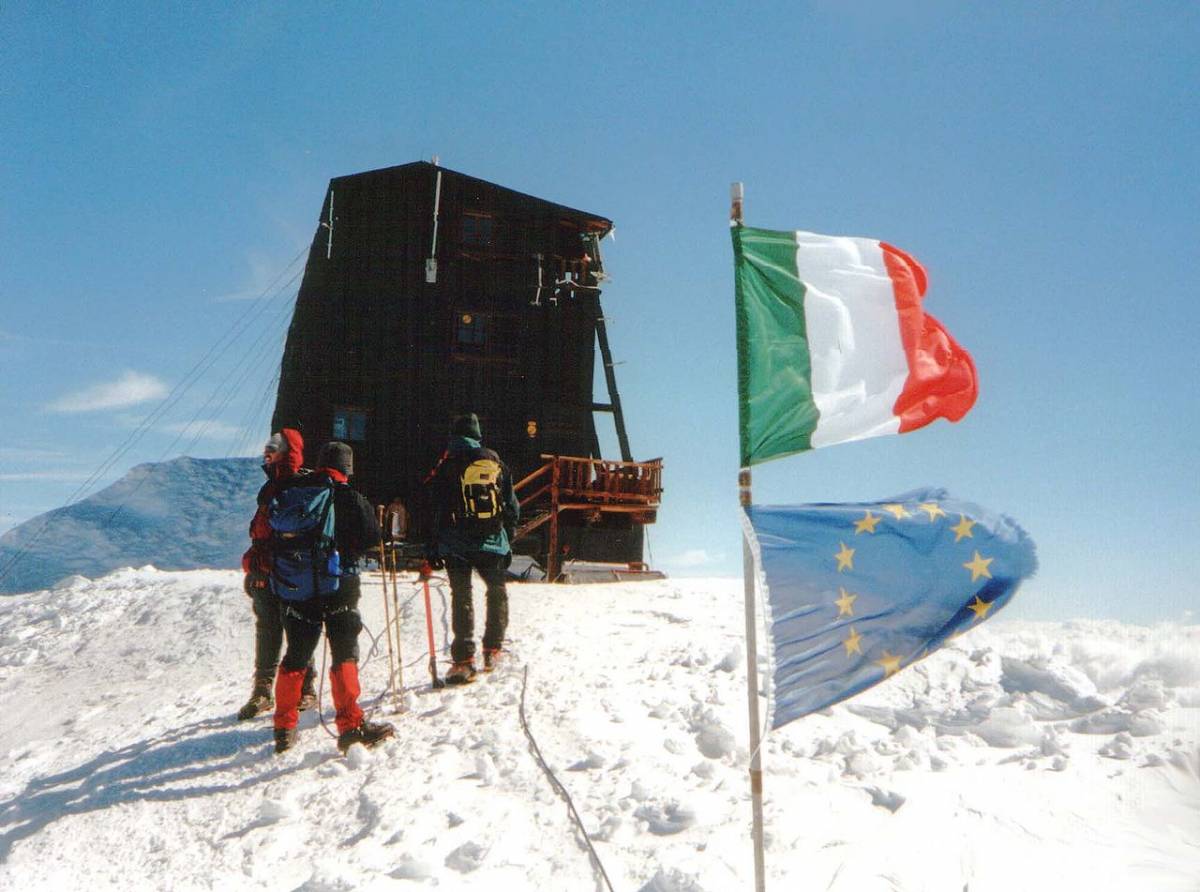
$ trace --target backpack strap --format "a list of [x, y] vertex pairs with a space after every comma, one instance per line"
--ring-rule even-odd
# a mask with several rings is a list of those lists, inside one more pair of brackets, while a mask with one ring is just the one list
[[[319, 549], [328, 547], [331, 543], [336, 549], [336, 541], [334, 537], [328, 537], [329, 542], [325, 542], [324, 528], [334, 504], [336, 483], [330, 478], [327, 487], [328, 497], [317, 526], [321, 536], [315, 538], [311, 546], [312, 550], [312, 566], [314, 590], [320, 591], [320, 574], [318, 568]], [[334, 521], [336, 525], [336, 515]]]

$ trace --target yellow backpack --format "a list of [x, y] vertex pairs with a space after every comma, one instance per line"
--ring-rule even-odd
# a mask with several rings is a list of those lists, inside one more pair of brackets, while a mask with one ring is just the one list
[[498, 532], [502, 528], [503, 510], [500, 491], [501, 464], [493, 458], [477, 458], [466, 465], [460, 477], [461, 505], [458, 513], [459, 521], [475, 532], [484, 533]]

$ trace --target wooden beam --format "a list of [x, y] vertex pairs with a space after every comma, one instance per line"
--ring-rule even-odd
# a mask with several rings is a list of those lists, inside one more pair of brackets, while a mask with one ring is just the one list
[[558, 461], [552, 462], [550, 521], [550, 526], [547, 561], [547, 580], [552, 583], [557, 582], [559, 574], [559, 531], [558, 526], [559, 504], [559, 480], [560, 466]]
[[657, 509], [658, 504], [617, 504], [595, 503], [558, 503], [558, 511], [576, 510], [583, 511], [598, 511], [602, 513], [640, 513]]
[[[514, 485], [514, 489], [519, 489], [523, 487], [538, 476], [547, 472], [550, 468], [550, 464], [545, 464], [525, 477]], [[553, 458], [553, 456], [542, 455], [541, 458], [545, 459], [549, 458]]]
[[527, 504], [535, 500], [546, 493], [549, 489], [551, 485], [547, 484], [530, 495], [524, 498], [519, 500], [519, 505], [523, 507]]
[[550, 520], [550, 513], [545, 513], [527, 525], [524, 525], [518, 528], [516, 538], [527, 535], [546, 523]]
[[614, 364], [608, 340], [605, 322], [597, 295], [595, 329], [598, 345], [600, 349], [607, 387], [613, 414], [619, 448], [624, 462], [632, 460], [623, 414], [614, 371]]

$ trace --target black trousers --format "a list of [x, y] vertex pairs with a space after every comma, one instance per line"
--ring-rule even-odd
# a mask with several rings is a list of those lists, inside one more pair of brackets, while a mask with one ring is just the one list
[[444, 559], [451, 589], [453, 641], [451, 645], [451, 658], [457, 662], [473, 659], [476, 649], [474, 638], [474, 615], [472, 585], [472, 569], [479, 572], [486, 585], [486, 615], [483, 645], [484, 649], [498, 649], [502, 646], [508, 622], [508, 601], [506, 587], [506, 569], [511, 561], [511, 556], [480, 551], [461, 556], [448, 556]]
[[246, 589], [251, 598], [255, 620], [255, 679], [262, 681], [273, 681], [279, 661], [284, 634], [280, 600], [269, 587]]
[[355, 574], [341, 577], [338, 591], [332, 595], [312, 598], [302, 601], [283, 601], [283, 623], [287, 641], [287, 649], [281, 665], [284, 670], [293, 671], [304, 668], [311, 662], [323, 627], [327, 635], [332, 657], [332, 666], [359, 659], [358, 636], [362, 628], [361, 616], [357, 608], [361, 590], [359, 577]]

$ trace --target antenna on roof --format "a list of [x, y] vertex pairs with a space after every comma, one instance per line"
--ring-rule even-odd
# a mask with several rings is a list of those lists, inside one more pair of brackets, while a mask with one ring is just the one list
[[326, 224], [328, 229], [327, 254], [327, 260], [331, 258], [332, 242], [334, 219], [333, 211], [334, 195], [333, 189], [331, 188], [329, 194], [328, 223]]
[[[425, 282], [431, 284], [437, 282], [437, 269], [436, 248], [438, 228], [438, 216], [440, 205], [440, 194], [442, 179], [442, 173], [439, 168], [437, 173], [434, 198], [432, 240], [430, 251], [430, 255], [426, 260]], [[434, 162], [436, 167], [436, 155]]]

